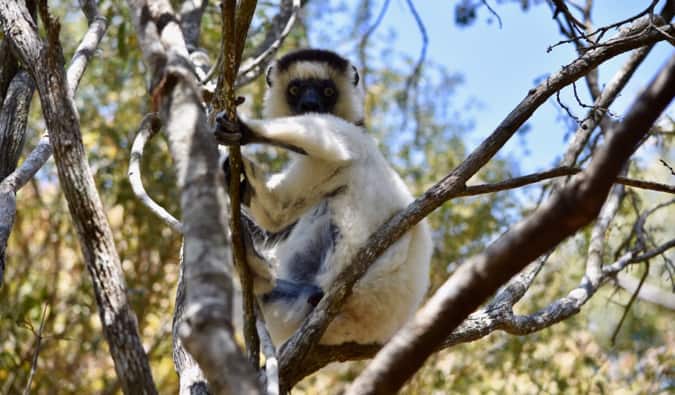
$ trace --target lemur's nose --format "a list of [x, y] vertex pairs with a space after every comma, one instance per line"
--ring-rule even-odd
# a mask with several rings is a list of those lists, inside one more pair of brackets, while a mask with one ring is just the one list
[[315, 90], [310, 88], [305, 90], [298, 104], [299, 110], [304, 113], [309, 112], [322, 112], [323, 108], [320, 96]]

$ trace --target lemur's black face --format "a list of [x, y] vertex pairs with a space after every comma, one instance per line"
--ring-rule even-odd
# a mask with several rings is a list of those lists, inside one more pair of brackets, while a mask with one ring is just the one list
[[297, 79], [291, 81], [288, 85], [286, 91], [286, 99], [290, 108], [295, 115], [303, 114], [312, 112], [317, 113], [332, 113], [337, 101], [339, 93], [335, 84], [332, 80], [326, 79]]

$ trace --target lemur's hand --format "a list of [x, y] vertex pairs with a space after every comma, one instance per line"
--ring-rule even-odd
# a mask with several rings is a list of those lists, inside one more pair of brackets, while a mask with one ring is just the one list
[[[235, 120], [230, 120], [224, 111], [216, 115], [216, 127], [214, 133], [218, 143], [225, 145], [246, 144], [250, 141], [251, 132], [247, 125], [243, 122], [237, 114]], [[244, 102], [244, 97], [237, 97], [236, 102], [237, 106]]]

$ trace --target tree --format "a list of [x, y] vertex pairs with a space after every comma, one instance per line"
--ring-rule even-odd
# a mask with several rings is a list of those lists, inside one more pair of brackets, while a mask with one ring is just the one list
[[[231, 242], [227, 238], [228, 211], [207, 112], [234, 105], [233, 86], [242, 87], [259, 99], [261, 88], [255, 81], [285, 41], [288, 47], [304, 43], [303, 27], [291, 29], [301, 12], [319, 18], [323, 8], [295, 0], [259, 7], [258, 21], [248, 30], [256, 1], [224, 1], [219, 12], [209, 9], [206, 2], [182, 1], [178, 12], [169, 1], [131, 0], [127, 2], [81, 2], [89, 25], [66, 70], [62, 20], [73, 18], [68, 9], [61, 18], [55, 16], [63, 4], [48, 6], [46, 1], [6, 2], [0, 5], [0, 21], [4, 34], [0, 52], [0, 93], [4, 99], [0, 112], [0, 170], [3, 182], [0, 186], [0, 274], [4, 272], [6, 251], [11, 265], [19, 264], [6, 249], [10, 232], [22, 222], [33, 225], [33, 237], [47, 240], [55, 231], [34, 226], [39, 216], [17, 217], [17, 191], [29, 182], [53, 153], [69, 215], [46, 215], [53, 229], [73, 224], [93, 286], [102, 330], [115, 367], [117, 383], [105, 382], [101, 385], [113, 392], [118, 384], [125, 393], [158, 393], [158, 385], [141, 338], [156, 300], [134, 301], [134, 287], [169, 283], [156, 265], [177, 260], [179, 235], [183, 238], [174, 323], [174, 358], [182, 391], [206, 392], [206, 381], [212, 393], [255, 393], [284, 391], [331, 361], [374, 358], [348, 389], [347, 393], [392, 393], [400, 388], [433, 352], [501, 330], [518, 335], [533, 333], [575, 315], [603, 285], [615, 278], [620, 286], [632, 289], [634, 297], [648, 298], [672, 309], [673, 296], [658, 289], [648, 297], [649, 263], [675, 245], [645, 226], [647, 219], [673, 201], [650, 206], [626, 190], [641, 188], [673, 194], [675, 187], [639, 179], [640, 173], [629, 174], [628, 163], [635, 150], [651, 136], [672, 133], [672, 123], [656, 123], [675, 93], [675, 58], [671, 58], [619, 121], [612, 118], [607, 110], [656, 41], [673, 40], [675, 1], [652, 2], [637, 16], [595, 29], [591, 24], [592, 0], [581, 6], [565, 1], [547, 1], [567, 43], [576, 46], [578, 57], [535, 87], [476, 149], [467, 155], [459, 149], [431, 168], [450, 172], [439, 180], [414, 158], [422, 155], [427, 166], [447, 127], [434, 100], [424, 96], [436, 79], [447, 88], [455, 81], [446, 71], [426, 65], [424, 48], [407, 75], [369, 61], [369, 40], [390, 3], [385, 1], [374, 23], [370, 23], [373, 4], [364, 0], [355, 31], [365, 30], [358, 46], [364, 79], [373, 93], [381, 80], [400, 88], [384, 92], [385, 101], [369, 95], [368, 112], [389, 128], [399, 119], [400, 131], [412, 131], [414, 138], [401, 149], [403, 159], [396, 164], [413, 180], [438, 181], [410, 206], [387, 221], [366, 243], [299, 330], [277, 353], [266, 340], [264, 324], [256, 322], [253, 299], [244, 292], [247, 361], [236, 342], [231, 324], [233, 300], [231, 249], [236, 250], [236, 231]], [[436, 272], [438, 288], [413, 321], [386, 344], [323, 347], [316, 343], [354, 285], [375, 259], [405, 231], [452, 198], [489, 194], [484, 203], [466, 203], [471, 210], [508, 203], [494, 193], [555, 178], [542, 193], [541, 205], [518, 221], [499, 219], [511, 228], [491, 244], [486, 241], [499, 230], [490, 220], [478, 228], [467, 258], [448, 280]], [[578, 118], [559, 100], [560, 106], [576, 119], [577, 127], [559, 166], [544, 172], [506, 179], [506, 164], [492, 159], [546, 100], [584, 77], [594, 104], [583, 106], [589, 113]], [[584, 277], [567, 295], [530, 314], [516, 314], [513, 308], [538, 277], [555, 247], [594, 221], [588, 240]], [[81, 87], [93, 102], [79, 109], [74, 96], [85, 69], [109, 26], [98, 7], [114, 20], [116, 55], [95, 71], [101, 80], [117, 78], [105, 67], [134, 69], [125, 85], [103, 97], [93, 89], [94, 78]], [[117, 132], [124, 113], [136, 122], [144, 116], [132, 148], [129, 176], [137, 201], [120, 213], [105, 210], [99, 190], [110, 196], [107, 204], [130, 200], [131, 192], [113, 173], [119, 162], [106, 164], [99, 152], [132, 145]], [[36, 344], [30, 351], [31, 371], [23, 387], [30, 390], [44, 338], [69, 336], [50, 320], [56, 290], [48, 288], [40, 301], [38, 329], [24, 317], [16, 317], [30, 328]], [[47, 133], [18, 167], [25, 140], [33, 90], [37, 90]], [[631, 51], [631, 59], [604, 88], [598, 83], [597, 68], [612, 57]], [[152, 168], [163, 181], [153, 192], [170, 196], [164, 209], [144, 192], [140, 168]], [[110, 131], [91, 153], [86, 150], [82, 130], [98, 123], [96, 111], [115, 120], [96, 128]], [[614, 259], [609, 263], [608, 233], [617, 221], [634, 223], [614, 249]], [[147, 220], [137, 203], [145, 204], [176, 233], [158, 236], [151, 231], [158, 219]], [[144, 156], [144, 144], [161, 129], [168, 143], [168, 150]], [[479, 7], [489, 7], [486, 2], [462, 2], [458, 22], [471, 23]], [[644, 262], [646, 268], [637, 284], [624, 274], [626, 267]], [[267, 363], [265, 370], [258, 368], [256, 334], [260, 334]], [[412, 1], [406, 2], [426, 43], [427, 33]], [[55, 251], [55, 261], [61, 261], [65, 243], [58, 237], [48, 247]], [[153, 258], [144, 242], [167, 247], [163, 256]], [[480, 172], [485, 184], [466, 185], [468, 180]], [[246, 267], [235, 263], [246, 291]], [[167, 156], [173, 160], [175, 179], [165, 166]], [[124, 231], [125, 220], [138, 226], [137, 232]], [[16, 375], [8, 377], [7, 392], [15, 389]], [[49, 205], [59, 208], [60, 200], [51, 192]], [[635, 212], [627, 213], [626, 197], [631, 197]], [[144, 80], [148, 85], [141, 101], [137, 97]], [[122, 275], [126, 262], [136, 277]], [[97, 186], [91, 173], [103, 170]], [[25, 242], [26, 257], [37, 256]], [[665, 258], [664, 270], [673, 270], [672, 263]], [[169, 215], [179, 209], [181, 222]], [[387, 141], [384, 129], [372, 128]], [[5, 277], [4, 293], [13, 282]], [[615, 26], [624, 29], [608, 38]], [[91, 160], [101, 168], [92, 171]]]

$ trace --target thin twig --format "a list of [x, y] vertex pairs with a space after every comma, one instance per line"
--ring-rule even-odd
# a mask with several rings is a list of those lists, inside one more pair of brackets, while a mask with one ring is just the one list
[[[643, 16], [652, 13], [654, 8], [658, 2], [658, 0], [652, 0], [651, 4], [647, 8], [635, 15], [611, 24], [599, 28], [587, 34], [580, 35], [577, 39], [584, 39], [589, 40], [593, 45], [589, 48], [597, 48], [597, 46], [605, 44], [595, 44], [599, 42], [606, 32], [610, 30], [628, 23], [635, 21]], [[550, 52], [555, 47], [568, 43], [574, 42], [575, 38], [571, 39], [563, 40], [549, 47], [546, 52]], [[591, 37], [598, 36], [595, 40], [595, 42], [591, 41]]]
[[35, 338], [35, 348], [33, 354], [31, 365], [31, 369], [28, 377], [26, 385], [23, 392], [23, 395], [29, 395], [32, 381], [37, 370], [39, 353], [40, 354], [43, 337], [43, 331], [46, 320], [48, 313], [48, 306], [49, 305], [45, 304], [41, 316], [40, 325], [38, 331], [34, 332]]
[[645, 270], [643, 274], [637, 287], [633, 293], [628, 303], [625, 307], [622, 316], [614, 330], [610, 341], [612, 345], [615, 345], [616, 339], [621, 328], [626, 318], [644, 283], [649, 273], [650, 266], [648, 260], [645, 265]]
[[[230, 222], [233, 259], [234, 266], [237, 270], [241, 284], [244, 316], [244, 335], [247, 356], [252, 366], [257, 370], [259, 366], [259, 356], [260, 342], [256, 329], [255, 298], [253, 292], [253, 282], [252, 275], [246, 260], [246, 254], [241, 231], [241, 215], [240, 180], [242, 169], [241, 147], [237, 144], [229, 147], [229, 163], [231, 174], [229, 189], [231, 212]], [[247, 0], [240, 2], [238, 9], [234, 0], [225, 0], [222, 5], [222, 35], [221, 50], [223, 54], [223, 66], [216, 89], [214, 107], [216, 111], [225, 110], [228, 118], [232, 121], [236, 120], [235, 81], [245, 42], [246, 35], [256, 6], [256, 0]]]
[[358, 46], [358, 50], [361, 67], [362, 83], [365, 90], [367, 90], [367, 78], [370, 71], [367, 60], [366, 49], [371, 36], [375, 32], [382, 22], [390, 4], [390, 0], [385, 0], [375, 20], [362, 36]]
[[503, 25], [501, 18], [497, 12], [491, 7], [487, 1], [488, 0], [481, 0], [482, 3], [497, 20], [499, 25], [499, 28], [502, 29]]
[[[453, 197], [463, 197], [490, 193], [517, 188], [534, 183], [558, 177], [575, 175], [583, 171], [582, 169], [569, 167], [559, 167], [550, 170], [531, 174], [494, 183], [466, 186], [464, 190], [459, 192]], [[614, 183], [644, 189], [675, 194], [675, 185], [671, 185], [639, 180], [623, 177], [617, 177]]]
[[[417, 61], [411, 73], [406, 80], [405, 87], [403, 91], [403, 96], [402, 103], [406, 106], [411, 92], [418, 90], [422, 68], [425, 62], [429, 39], [425, 26], [417, 10], [411, 0], [406, 0], [409, 9], [414, 18], [422, 39], [422, 47]], [[413, 107], [417, 109], [418, 108], [417, 104], [418, 96], [414, 95]], [[408, 117], [405, 115], [401, 129], [405, 129]], [[416, 121], [418, 117], [418, 113], [416, 111]], [[416, 133], [416, 138], [418, 137], [418, 133]], [[417, 126], [419, 127], [419, 121]]]

